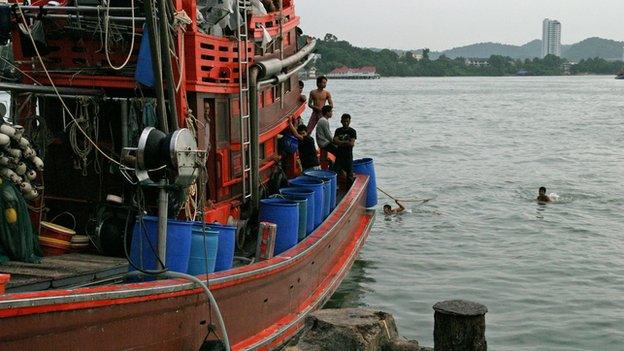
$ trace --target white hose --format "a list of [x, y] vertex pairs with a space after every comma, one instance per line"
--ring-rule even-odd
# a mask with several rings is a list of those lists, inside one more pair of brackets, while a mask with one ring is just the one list
[[134, 0], [131, 0], [131, 6], [132, 28], [132, 33], [131, 46], [128, 54], [124, 62], [121, 66], [115, 66], [112, 62], [110, 58], [109, 51], [109, 39], [110, 5], [110, 0], [107, 3], [105, 18], [105, 52], [106, 58], [110, 67], [115, 70], [123, 70], [130, 60], [134, 50], [135, 42], [135, 5]]
[[[226, 351], [231, 351], [228, 335], [222, 315], [217, 303], [212, 293], [208, 287], [206, 283], [203, 282], [196, 277], [186, 274], [170, 271], [162, 273], [158, 275], [161, 276], [172, 279], [185, 279], [190, 281], [202, 287], [205, 293], [208, 297], [210, 303], [214, 308], [217, 319], [218, 325], [220, 330], [224, 345]], [[145, 275], [144, 273], [137, 271], [127, 273], [126, 277], [141, 276]]]

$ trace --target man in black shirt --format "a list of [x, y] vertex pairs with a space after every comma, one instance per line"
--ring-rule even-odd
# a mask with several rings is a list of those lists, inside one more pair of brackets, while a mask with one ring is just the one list
[[334, 171], [340, 175], [344, 171], [346, 176], [348, 187], [354, 182], [353, 169], [353, 148], [357, 139], [357, 133], [354, 129], [350, 127], [351, 117], [349, 114], [343, 114], [341, 118], [341, 123], [343, 127], [336, 129], [334, 136], [333, 143], [337, 145], [338, 149], [336, 156], [336, 161], [334, 167]]
[[303, 171], [309, 170], [320, 169], [316, 146], [314, 139], [308, 135], [307, 130], [307, 125], [301, 124], [295, 129], [294, 122], [294, 118], [291, 118], [290, 122], [290, 126], [291, 132], [298, 140], [298, 148], [299, 156], [301, 163]]

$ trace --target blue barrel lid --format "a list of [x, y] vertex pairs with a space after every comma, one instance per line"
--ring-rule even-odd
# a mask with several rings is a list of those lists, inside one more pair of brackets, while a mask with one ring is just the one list
[[286, 200], [298, 202], [306, 202], [308, 201], [308, 197], [307, 196], [299, 195], [288, 194], [284, 194], [284, 196], [286, 199]]
[[371, 158], [364, 158], [362, 159], [354, 160], [353, 163], [355, 165], [365, 164], [372, 163], [374, 160]]
[[310, 195], [314, 194], [314, 191], [306, 188], [296, 187], [290, 187], [288, 188], [284, 188], [280, 189], [280, 193], [285, 194], [283, 195], [298, 194], [303, 194]]
[[[186, 226], [190, 226], [194, 225], [195, 222], [189, 221], [181, 221], [172, 219], [168, 219], [167, 222], [168, 224], [181, 225]], [[149, 222], [158, 222], [159, 218], [155, 216], [137, 216], [137, 221], [141, 220]]]
[[302, 176], [295, 178], [295, 180], [299, 179], [308, 180], [315, 180], [319, 181], [323, 184], [330, 182], [331, 179], [329, 178], [321, 177], [306, 175], [302, 175]]
[[337, 177], [337, 173], [333, 171], [327, 170], [309, 170], [304, 172], [305, 175], [314, 177], [331, 179]]
[[234, 226], [225, 225], [218, 223], [214, 222], [216, 223], [207, 223], [207, 226], [212, 228], [223, 229], [232, 230], [232, 229], [236, 230], [237, 228]]
[[289, 181], [295, 184], [297, 183], [304, 184], [322, 185], [326, 182], [318, 178], [310, 177], [298, 177]]
[[295, 202], [283, 199], [276, 198], [273, 198], [269, 199], [264, 199], [260, 200], [260, 203], [265, 205], [274, 206], [294, 207], [298, 207], [298, 204]]

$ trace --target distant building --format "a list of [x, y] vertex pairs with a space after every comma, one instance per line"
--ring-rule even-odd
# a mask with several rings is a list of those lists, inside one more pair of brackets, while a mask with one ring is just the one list
[[340, 68], [335, 69], [326, 76], [331, 79], [379, 79], [380, 75], [376, 73], [376, 68], [372, 66], [368, 66], [359, 68], [350, 68], [345, 66]]
[[485, 67], [489, 66], [489, 62], [488, 59], [478, 58], [466, 58], [464, 62], [467, 66], [484, 67]]
[[414, 51], [410, 52], [411, 57], [417, 61], [419, 61], [423, 60], [424, 57], [423, 50], [416, 50], [418, 51]]
[[547, 18], [543, 22], [542, 52], [542, 58], [546, 57], [546, 56], [551, 54], [556, 56], [561, 57], [561, 23], [556, 20], [551, 20]]

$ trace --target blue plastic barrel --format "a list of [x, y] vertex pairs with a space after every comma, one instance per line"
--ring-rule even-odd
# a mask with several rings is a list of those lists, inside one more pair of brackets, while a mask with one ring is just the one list
[[[146, 216], [137, 218], [133, 232], [131, 248], [131, 258], [134, 264], [140, 268], [146, 270], [156, 270], [159, 268], [157, 259], [158, 251], [158, 217]], [[167, 231], [167, 247], [165, 261], [165, 266], [171, 271], [183, 273], [187, 273], [189, 260], [191, 244], [191, 234], [193, 222], [184, 222], [172, 220], [168, 220]]]
[[315, 228], [321, 225], [324, 219], [323, 215], [324, 205], [324, 196], [325, 190], [323, 181], [318, 179], [308, 178], [296, 178], [289, 181], [289, 185], [292, 187], [297, 187], [306, 189], [314, 191], [315, 197], [314, 202], [315, 206], [314, 210]]
[[337, 201], [336, 196], [337, 198], [337, 173], [332, 171], [320, 170], [309, 170], [304, 172], [305, 175], [310, 176], [324, 180], [330, 181], [331, 189], [331, 195], [330, 208], [331, 210], [335, 209]]
[[287, 199], [291, 196], [304, 197], [307, 199], [306, 231], [306, 235], [310, 234], [314, 231], [315, 227], [315, 191], [304, 188], [300, 188], [294, 187], [292, 188], [284, 188], [280, 189], [280, 193], [286, 197]]
[[192, 235], [191, 246], [188, 270], [187, 273], [190, 275], [197, 276], [214, 272], [215, 269], [219, 238], [219, 232], [214, 230], [210, 230], [207, 224], [196, 222], [192, 229]]
[[313, 177], [305, 175], [299, 177], [298, 178], [318, 180], [322, 182], [323, 184], [324, 197], [323, 200], [323, 209], [322, 216], [323, 214], [323, 219], [327, 218], [331, 212], [331, 183], [329, 180], [323, 179], [317, 177]]
[[371, 208], [375, 207], [378, 203], [377, 190], [376, 182], [376, 178], [373, 159], [369, 158], [362, 159], [353, 161], [353, 167], [354, 173], [368, 175], [369, 179], [367, 190], [366, 208]]
[[218, 246], [215, 267], [215, 272], [227, 271], [233, 267], [233, 262], [235, 249], [236, 233], [236, 227], [217, 224], [213, 223], [208, 225], [208, 229], [220, 232], [219, 233]]
[[274, 255], [276, 256], [286, 251], [295, 246], [298, 242], [299, 212], [299, 205], [294, 202], [282, 199], [272, 198], [274, 199], [264, 199], [260, 201], [259, 222], [267, 222], [277, 224], [277, 231]]
[[299, 210], [299, 214], [298, 237], [298, 242], [300, 242], [306, 238], [307, 230], [307, 201], [308, 203], [307, 197], [299, 195], [280, 195], [287, 200], [297, 203]]

